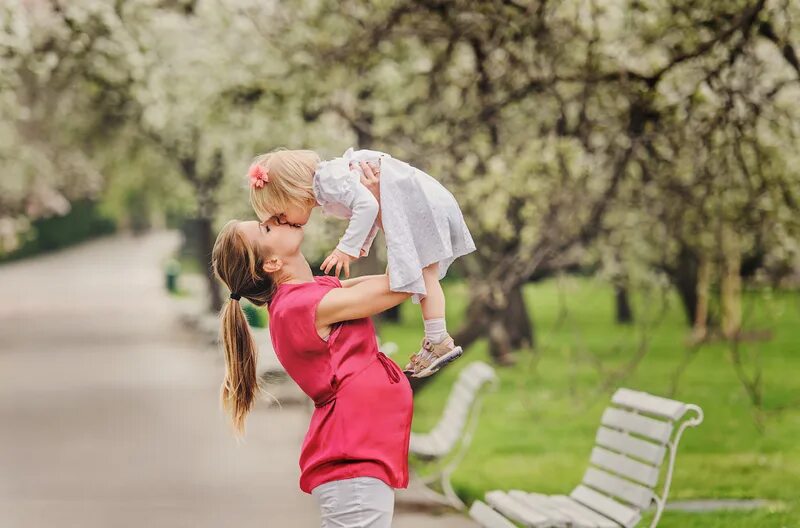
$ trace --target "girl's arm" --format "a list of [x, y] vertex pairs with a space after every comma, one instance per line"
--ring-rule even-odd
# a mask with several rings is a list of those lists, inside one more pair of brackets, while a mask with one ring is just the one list
[[335, 323], [372, 316], [382, 312], [401, 303], [410, 297], [411, 293], [404, 293], [392, 292], [389, 287], [389, 279], [387, 275], [379, 275], [366, 278], [352, 287], [331, 289], [322, 299], [318, 305], [316, 315], [316, 327], [320, 330]]
[[[323, 262], [320, 268], [325, 274], [335, 268], [336, 278], [343, 269], [346, 276], [350, 277], [349, 265], [352, 260], [368, 255], [372, 244], [382, 223], [379, 202], [380, 198], [379, 185], [379, 168], [370, 166], [362, 160], [360, 182], [350, 186], [330, 186], [330, 191], [328, 198], [348, 205], [353, 212], [347, 229], [336, 248]], [[325, 177], [320, 177], [318, 181], [326, 183]], [[333, 166], [328, 170], [333, 170]]]
[[364, 276], [356, 277], [352, 279], [342, 280], [340, 281], [343, 288], [349, 288], [363, 282], [363, 281], [375, 278], [381, 277], [384, 275], [366, 275]]
[[337, 247], [338, 250], [354, 258], [359, 258], [361, 249], [370, 235], [379, 211], [379, 206], [378, 202], [367, 188], [357, 182], [353, 187], [352, 201], [347, 204], [352, 210], [352, 215], [348, 226]]

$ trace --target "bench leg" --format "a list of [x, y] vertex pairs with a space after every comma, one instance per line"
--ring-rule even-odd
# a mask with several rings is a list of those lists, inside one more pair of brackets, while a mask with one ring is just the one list
[[[483, 395], [478, 395], [472, 407], [464, 435], [453, 458], [442, 467], [440, 471], [425, 479], [421, 479], [426, 489], [426, 493], [430, 493], [440, 500], [444, 499], [454, 508], [460, 511], [466, 511], [466, 506], [457, 495], [454, 490], [451, 483], [451, 475], [457, 468], [463, 459], [472, 441], [478, 423]], [[428, 486], [438, 480], [440, 482], [442, 493], [439, 493]]]
[[445, 496], [452, 506], [458, 510], [463, 511], [466, 509], [466, 505], [461, 500], [455, 492], [452, 486], [450, 478], [451, 474], [451, 470], [446, 470], [442, 472], [441, 484]]

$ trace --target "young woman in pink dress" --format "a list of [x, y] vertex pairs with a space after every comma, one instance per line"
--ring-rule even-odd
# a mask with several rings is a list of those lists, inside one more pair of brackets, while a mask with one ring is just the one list
[[245, 419], [259, 391], [256, 370], [256, 347], [238, 300], [242, 297], [259, 306], [268, 306], [271, 338], [277, 357], [290, 376], [313, 401], [316, 407], [300, 453], [300, 489], [317, 497], [321, 509], [322, 527], [382, 528], [391, 526], [395, 489], [408, 485], [408, 446], [412, 413], [411, 387], [399, 367], [380, 352], [370, 317], [405, 301], [411, 294], [391, 291], [387, 275], [368, 276], [342, 281], [332, 276], [315, 277], [300, 249], [304, 230], [272, 219], [265, 222], [229, 222], [219, 234], [212, 255], [214, 270], [232, 293], [222, 312], [222, 332], [227, 370], [222, 388], [222, 401], [240, 435], [244, 430]]

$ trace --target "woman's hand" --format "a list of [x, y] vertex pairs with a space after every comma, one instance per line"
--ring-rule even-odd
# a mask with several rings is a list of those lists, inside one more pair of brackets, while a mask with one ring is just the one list
[[375, 165], [361, 161], [360, 164], [362, 170], [361, 183], [372, 193], [379, 205], [379, 209], [377, 217], [378, 226], [382, 229], [382, 210], [380, 196], [380, 173], [381, 169], [379, 164]]
[[380, 164], [375, 165], [361, 161], [360, 166], [362, 170], [361, 183], [371, 192], [380, 205]]
[[345, 271], [345, 277], [349, 278], [350, 274], [349, 267], [351, 262], [358, 258], [349, 255], [335, 248], [327, 258], [323, 262], [320, 268], [326, 275], [335, 265], [335, 276], [338, 278], [342, 269]]

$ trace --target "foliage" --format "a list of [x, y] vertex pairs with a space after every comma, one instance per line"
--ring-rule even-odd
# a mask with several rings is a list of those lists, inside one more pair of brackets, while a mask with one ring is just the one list
[[[241, 176], [252, 155], [281, 146], [314, 148], [324, 156], [336, 155], [350, 145], [385, 149], [433, 173], [458, 197], [478, 244], [478, 254], [459, 262], [472, 284], [472, 311], [459, 338], [465, 344], [487, 333], [496, 357], [531, 341], [518, 288], [532, 277], [576, 266], [597, 266], [616, 282], [673, 281], [684, 294], [687, 311], [694, 310], [697, 270], [710, 261], [719, 269], [720, 287], [735, 296], [739, 288], [730, 271], [753, 265], [773, 277], [793, 271], [799, 252], [798, 96], [797, 3], [778, 0], [684, 3], [645, 0], [491, 1], [305, 1], [208, 0], [188, 2], [43, 0], [5, 4], [0, 10], [4, 32], [0, 57], [0, 153], [9, 174], [0, 184], [0, 239], [7, 245], [38, 216], [64, 213], [71, 199], [102, 196], [104, 211], [125, 226], [146, 228], [164, 210], [196, 219], [204, 229], [198, 253], [205, 255], [216, 223], [231, 217], [250, 217]], [[314, 222], [306, 246], [312, 257], [327, 250], [343, 226]], [[730, 316], [729, 294], [719, 301]]]
[[[488, 332], [493, 355], [502, 355], [527, 340], [515, 333], [514, 292], [535, 273], [598, 260], [609, 270], [622, 264], [645, 267], [643, 275], [666, 274], [689, 253], [716, 250], [741, 257], [757, 250], [795, 261], [798, 236], [797, 133], [798, 61], [792, 42], [798, 37], [790, 22], [798, 16], [797, 6], [786, 2], [699, 3], [685, 10], [676, 3], [630, 1], [604, 2], [370, 2], [287, 2], [285, 18], [254, 17], [265, 26], [269, 20], [289, 37], [279, 44], [291, 67], [284, 83], [293, 87], [308, 121], [334, 118], [346, 122], [362, 146], [385, 148], [435, 174], [457, 195], [478, 242], [479, 251], [468, 268], [474, 308], [459, 339], [466, 343]], [[714, 246], [722, 229], [733, 229], [739, 237], [725, 249]]]
[[18, 259], [45, 252], [60, 249], [99, 235], [109, 234], [115, 230], [115, 224], [99, 212], [96, 203], [86, 200], [80, 200], [73, 203], [69, 212], [62, 216], [42, 218], [33, 221], [19, 245], [15, 250], [5, 254], [0, 251], [0, 261]]

